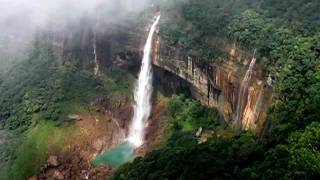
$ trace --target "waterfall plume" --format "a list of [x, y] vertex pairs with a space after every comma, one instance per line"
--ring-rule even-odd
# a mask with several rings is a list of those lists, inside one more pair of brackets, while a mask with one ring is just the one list
[[244, 77], [241, 83], [240, 89], [238, 97], [238, 102], [237, 106], [235, 122], [234, 124], [237, 131], [241, 131], [242, 127], [242, 121], [243, 113], [245, 106], [247, 102], [248, 96], [248, 88], [251, 78], [253, 71], [253, 69], [256, 63], [256, 59], [255, 55], [256, 51], [255, 49], [253, 57], [248, 68]]
[[97, 42], [96, 37], [96, 33], [94, 33], [93, 45], [94, 61], [94, 65], [95, 63], [94, 68], [94, 75], [96, 76], [100, 75], [99, 74], [100, 69], [98, 60], [97, 56], [97, 52], [96, 48], [97, 50], [97, 44], [96, 46]]
[[144, 49], [144, 51], [141, 68], [138, 80], [135, 88], [134, 97], [135, 104], [134, 105], [134, 115], [131, 124], [129, 128], [129, 134], [127, 140], [136, 147], [143, 145], [145, 132], [144, 132], [147, 121], [150, 115], [151, 109], [152, 79], [152, 64], [151, 60], [152, 46], [153, 35], [156, 29], [156, 27], [160, 19], [160, 15], [159, 14], [150, 29]]

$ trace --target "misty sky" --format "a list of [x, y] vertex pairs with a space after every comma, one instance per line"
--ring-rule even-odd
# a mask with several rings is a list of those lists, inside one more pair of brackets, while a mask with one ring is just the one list
[[73, 22], [79, 21], [84, 18], [99, 19], [105, 21], [110, 20], [117, 21], [121, 21], [121, 17], [130, 16], [129, 14], [135, 12], [140, 12], [149, 5], [148, 2], [152, 2], [154, 0], [0, 0], [0, 54], [3, 52], [14, 51], [14, 49], [19, 49], [19, 46], [30, 46], [27, 44], [23, 44], [32, 39], [35, 32], [46, 30], [48, 28], [59, 28], [63, 29], [64, 26]]
[[114, 9], [119, 10], [120, 9], [119, 13], [123, 14], [135, 11], [139, 11], [143, 9], [146, 5], [147, 0], [0, 0], [0, 26], [1, 30], [7, 29], [9, 27], [15, 27], [17, 28], [12, 30], [20, 31], [27, 28], [42, 28], [53, 21], [60, 23], [67, 22], [71, 20], [77, 20], [84, 16], [96, 16], [97, 9], [107, 15], [110, 11], [110, 17], [104, 17], [107, 18], [112, 18], [118, 14], [115, 14]]

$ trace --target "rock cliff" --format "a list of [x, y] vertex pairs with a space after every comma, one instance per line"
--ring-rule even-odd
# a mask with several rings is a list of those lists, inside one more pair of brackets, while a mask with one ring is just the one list
[[[253, 74], [248, 82], [248, 86], [241, 92], [240, 91], [248, 66], [253, 56], [253, 52], [251, 54], [241, 50], [233, 43], [229, 43], [219, 39], [216, 40], [217, 46], [227, 52], [227, 56], [215, 60], [215, 63], [209, 64], [203, 63], [202, 59], [188, 55], [187, 50], [169, 45], [159, 36], [154, 37], [153, 64], [158, 67], [178, 76], [182, 79], [188, 82], [191, 86], [192, 95], [203, 103], [209, 106], [218, 108], [223, 114], [227, 124], [234, 127], [236, 129], [247, 130], [249, 129], [255, 132], [260, 133], [264, 125], [266, 118], [266, 112], [271, 101], [272, 95], [272, 87], [268, 84], [264, 74], [263, 67], [259, 65], [254, 66]], [[244, 108], [237, 108], [240, 104]], [[238, 122], [236, 116], [240, 114]]]
[[[194, 97], [210, 107], [216, 107], [223, 113], [226, 125], [232, 126], [238, 130], [252, 130], [257, 133], [261, 132], [266, 119], [266, 113], [272, 98], [272, 88], [270, 83], [266, 78], [262, 65], [257, 64], [253, 67], [253, 71], [246, 87], [243, 87], [243, 80], [250, 63], [253, 56], [253, 51], [242, 50], [234, 43], [218, 38], [214, 39], [215, 47], [223, 51], [225, 55], [218, 58], [210, 64], [206, 63], [198, 57], [188, 55], [188, 50], [170, 45], [159, 35], [155, 35], [153, 42], [153, 55], [152, 59], [158, 75], [165, 80], [161, 83], [166, 83], [174, 89], [182, 85], [188, 85]], [[94, 70], [96, 56], [99, 67], [105, 68], [109, 67], [113, 64], [118, 65], [125, 66], [130, 69], [139, 67], [145, 36], [148, 28], [134, 27], [125, 27], [122, 25], [115, 26], [111, 29], [103, 30], [83, 21], [76, 31], [69, 31], [69, 34], [56, 32], [52, 35], [53, 49], [58, 59], [63, 65], [71, 53], [76, 53], [82, 66], [86, 68]]]

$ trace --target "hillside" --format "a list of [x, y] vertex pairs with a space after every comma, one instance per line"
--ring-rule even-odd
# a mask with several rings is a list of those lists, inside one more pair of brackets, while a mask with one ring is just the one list
[[[22, 6], [14, 6], [18, 11], [3, 11], [0, 17], [0, 26], [4, 32], [0, 37], [0, 179], [31, 179], [113, 179], [117, 180], [138, 179], [320, 179], [320, 2], [316, 0], [159, 0], [155, 1], [139, 0], [133, 4], [128, 0], [110, 2], [99, 0], [89, 3], [53, 2], [47, 6], [34, 0]], [[24, 17], [19, 10], [36, 10], [34, 14]], [[25, 26], [25, 32], [20, 32], [19, 26]], [[25, 23], [31, 18], [30, 24]]]
[[[198, 145], [192, 134], [173, 136], [169, 140], [167, 146], [148, 154], [145, 158], [137, 159], [132, 163], [125, 166], [116, 173], [114, 179], [249, 179], [316, 179], [319, 175], [320, 170], [317, 161], [319, 157], [319, 150], [317, 146], [319, 142], [319, 106], [318, 95], [319, 81], [318, 76], [319, 68], [319, 15], [318, 11], [320, 7], [318, 1], [252, 1], [248, 0], [234, 1], [194, 1], [171, 1], [169, 5], [164, 3], [162, 12], [165, 17], [160, 28], [160, 34], [171, 45], [186, 48], [190, 55], [202, 57], [204, 63], [214, 63], [222, 57], [228, 56], [215, 44], [214, 38], [218, 37], [233, 41], [244, 50], [256, 49], [259, 62], [274, 79], [273, 87], [274, 91], [272, 103], [269, 109], [266, 122], [267, 130], [263, 132], [260, 138], [244, 133], [226, 138], [218, 134], [214, 136], [206, 143]], [[181, 117], [172, 117], [177, 120]], [[198, 115], [199, 121], [202, 116]]]

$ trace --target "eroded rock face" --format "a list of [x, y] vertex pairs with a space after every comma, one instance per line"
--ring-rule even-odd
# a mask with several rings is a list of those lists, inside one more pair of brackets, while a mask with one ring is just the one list
[[[140, 58], [144, 42], [144, 27], [138, 26], [134, 23], [121, 23], [100, 21], [96, 19], [82, 18], [78, 23], [59, 24], [58, 28], [54, 26], [49, 30], [47, 37], [51, 45], [53, 53], [59, 64], [64, 64], [75, 59], [82, 68], [94, 71], [94, 68], [98, 66], [101, 69], [109, 68], [113, 64], [121, 65], [123, 64], [127, 65], [127, 62], [133, 62], [129, 68], [136, 65]], [[126, 64], [122, 62], [126, 60]]]
[[91, 179], [99, 180], [106, 179], [107, 176], [111, 174], [111, 172], [112, 168], [106, 165], [102, 165], [97, 167], [94, 167], [87, 159], [83, 158], [81, 154], [80, 155], [78, 150], [73, 152], [60, 155], [61, 163], [60, 163], [56, 166], [50, 166], [49, 162], [50, 158], [49, 158], [48, 162], [41, 171], [40, 175], [31, 177], [35, 180], [37, 179], [40, 180], [51, 180], [49, 179], [56, 180], [68, 179], [72, 180]]
[[[163, 40], [159, 36], [155, 36], [154, 40], [153, 61], [154, 65], [172, 73], [190, 83], [193, 96], [199, 100], [204, 104], [209, 106], [218, 108], [223, 113], [226, 123], [231, 125], [235, 118], [238, 104], [243, 104], [244, 106], [241, 111], [241, 130], [250, 129], [258, 133], [260, 132], [264, 124], [266, 117], [266, 112], [268, 107], [271, 102], [272, 92], [272, 88], [268, 85], [267, 80], [263, 74], [263, 67], [256, 65], [248, 86], [244, 93], [239, 93], [241, 84], [251, 59], [253, 55], [238, 49], [234, 43], [222, 43], [217, 40], [217, 43], [221, 43], [220, 48], [227, 52], [227, 56], [218, 60], [219, 62], [211, 64], [205, 64], [200, 58], [189, 56], [185, 50], [180, 48], [170, 46]], [[244, 102], [238, 103], [239, 99]], [[239, 98], [240, 95], [244, 97]]]
[[131, 104], [128, 100], [124, 100], [115, 106], [110, 106], [108, 99], [102, 98], [98, 98], [96, 101], [91, 103], [92, 109], [98, 109], [99, 111], [84, 112], [80, 115], [74, 115], [74, 117], [82, 119], [81, 121], [75, 121], [74, 128], [70, 136], [65, 137], [63, 147], [52, 152], [38, 174], [33, 177], [40, 180], [55, 179], [72, 179], [76, 180], [85, 179], [105, 179], [111, 175], [114, 168], [107, 165], [95, 166], [91, 163], [96, 157], [99, 154], [116, 147], [124, 141], [127, 129], [127, 125], [132, 116]]
[[[216, 59], [214, 64], [204, 64], [202, 60], [197, 57], [189, 56], [186, 49], [170, 46], [156, 34], [153, 41], [153, 49], [152, 60], [154, 65], [160, 69], [167, 71], [161, 74], [171, 73], [180, 78], [174, 82], [165, 82], [173, 89], [181, 85], [190, 85], [193, 96], [199, 100], [204, 104], [213, 107], [217, 107], [222, 113], [227, 124], [232, 125], [237, 123], [232, 122], [236, 119], [236, 112], [238, 108], [238, 104], [245, 104], [241, 111], [241, 120], [240, 125], [242, 129], [251, 129], [259, 133], [264, 124], [267, 109], [271, 101], [272, 93], [271, 80], [264, 74], [263, 69], [260, 65], [256, 65], [248, 86], [239, 99], [241, 84], [254, 52], [244, 51], [237, 47], [235, 43], [226, 41], [219, 38], [213, 38], [209, 41], [216, 46], [214, 47], [224, 52], [224, 56]], [[114, 26], [112, 29], [97, 31], [96, 45], [97, 57], [99, 66], [104, 68], [112, 65], [122, 66], [130, 70], [138, 69], [141, 58], [144, 40], [145, 42], [144, 34], [147, 34], [148, 28], [143, 28], [133, 29], [129, 27], [118, 27]], [[75, 52], [76, 47], [71, 44], [77, 44], [75, 39], [72, 38], [75, 33], [77, 37], [81, 37], [78, 49], [82, 53], [81, 57], [82, 65], [93, 70], [94, 68], [93, 59], [93, 38], [94, 30], [87, 25], [82, 28], [81, 32], [71, 32], [67, 34], [56, 33], [53, 43], [56, 54], [62, 62], [68, 58], [68, 52]], [[178, 78], [170, 78], [171, 81]], [[241, 99], [242, 103], [237, 103]]]

